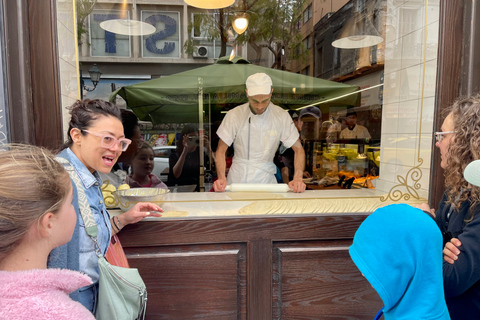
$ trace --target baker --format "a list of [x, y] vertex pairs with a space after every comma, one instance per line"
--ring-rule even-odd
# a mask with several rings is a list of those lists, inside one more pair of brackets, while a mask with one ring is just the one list
[[[246, 91], [248, 102], [232, 109], [226, 115], [217, 131], [220, 140], [216, 152], [215, 160], [218, 178], [214, 183], [214, 190], [218, 192], [224, 191], [227, 184], [236, 183], [277, 183], [275, 176], [276, 168], [273, 159], [280, 142], [287, 148], [291, 147], [295, 153], [293, 180], [288, 183], [291, 190], [298, 193], [305, 191], [305, 185], [302, 179], [305, 162], [305, 153], [299, 139], [299, 133], [288, 113], [284, 109], [271, 103], [271, 97], [273, 92], [271, 79], [266, 73], [257, 73], [248, 77], [246, 81]], [[234, 149], [234, 155], [232, 165], [226, 178], [225, 172], [226, 163], [225, 156], [227, 148], [233, 143]]]

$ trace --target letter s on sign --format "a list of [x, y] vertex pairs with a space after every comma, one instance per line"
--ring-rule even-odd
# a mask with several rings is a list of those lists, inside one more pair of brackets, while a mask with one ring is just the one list
[[157, 14], [159, 15], [153, 15], [147, 18], [145, 22], [150, 24], [156, 27], [157, 22], [164, 22], [165, 26], [164, 30], [155, 33], [148, 37], [145, 41], [146, 49], [151, 52], [157, 54], [169, 54], [175, 50], [175, 42], [165, 42], [164, 46], [161, 50], [156, 46], [156, 42], [163, 39], [175, 34], [177, 29], [177, 25], [176, 21], [172, 18], [165, 15]]

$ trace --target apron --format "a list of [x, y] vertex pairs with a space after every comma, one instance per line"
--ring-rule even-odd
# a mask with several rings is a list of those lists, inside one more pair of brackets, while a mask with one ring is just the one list
[[238, 132], [233, 142], [234, 146], [234, 155], [232, 164], [227, 177], [227, 183], [277, 183], [275, 176], [277, 170], [273, 160], [280, 141], [280, 133], [275, 127], [275, 122], [271, 120], [270, 109], [269, 107], [262, 115], [253, 115], [251, 112], [240, 127]]

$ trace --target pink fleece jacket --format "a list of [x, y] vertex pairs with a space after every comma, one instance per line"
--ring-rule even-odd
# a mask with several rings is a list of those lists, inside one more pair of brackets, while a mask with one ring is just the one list
[[9, 271], [0, 271], [0, 319], [17, 320], [35, 319], [42, 320], [88, 320], [95, 318], [84, 306], [70, 298], [69, 294], [82, 287], [91, 284], [91, 280], [89, 276], [75, 271], [59, 269], [33, 269], [35, 270], [8, 272]]

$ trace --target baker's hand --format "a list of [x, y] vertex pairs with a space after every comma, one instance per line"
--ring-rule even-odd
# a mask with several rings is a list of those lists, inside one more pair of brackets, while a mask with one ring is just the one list
[[461, 246], [461, 242], [460, 240], [456, 238], [452, 238], [449, 242], [447, 242], [443, 250], [444, 260], [450, 264], [454, 264], [455, 261], [458, 260], [458, 257], [461, 251], [457, 248]]
[[215, 181], [214, 181], [213, 185], [215, 192], [224, 192], [227, 185], [227, 182], [225, 178], [219, 178]]
[[144, 202], [140, 202], [135, 204], [131, 209], [124, 213], [119, 216], [121, 224], [125, 225], [135, 223], [140, 221], [146, 217], [149, 216], [157, 217], [161, 217], [161, 214], [155, 213], [150, 211], [164, 212], [158, 205], [151, 203]]
[[435, 209], [429, 207], [429, 205], [425, 203], [423, 203], [421, 204], [416, 206], [416, 208], [418, 208], [422, 210], [423, 211], [429, 212], [433, 215], [434, 219], [436, 217], [435, 213]]
[[294, 179], [288, 183], [289, 188], [295, 193], [301, 193], [305, 191], [306, 187], [306, 186], [302, 179]]

